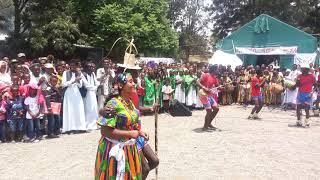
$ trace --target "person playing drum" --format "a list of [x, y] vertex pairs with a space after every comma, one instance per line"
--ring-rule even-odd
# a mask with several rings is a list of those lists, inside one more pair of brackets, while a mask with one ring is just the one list
[[232, 95], [234, 88], [233, 90], [233, 86], [231, 78], [229, 77], [227, 72], [226, 71], [223, 75], [222, 81], [224, 86], [225, 86], [225, 90], [221, 93], [222, 95], [222, 105], [228, 105], [232, 104]]
[[253, 108], [249, 117], [247, 118], [250, 119], [259, 119], [258, 114], [261, 110], [263, 106], [263, 99], [261, 89], [262, 86], [263, 88], [265, 81], [265, 79], [261, 79], [259, 78], [263, 76], [261, 71], [256, 72], [255, 70], [251, 70], [252, 77], [251, 80], [251, 97], [255, 104], [254, 108]]
[[308, 64], [302, 64], [301, 66], [301, 70], [302, 74], [298, 75], [295, 87], [298, 87], [297, 106], [297, 112], [296, 110], [297, 116], [297, 121], [296, 125], [298, 126], [302, 126], [301, 115], [301, 109], [305, 109], [306, 115], [305, 123], [305, 127], [309, 127], [311, 122], [310, 119], [310, 115], [309, 111], [312, 104], [312, 89], [316, 82], [316, 81], [315, 77], [311, 74], [309, 72], [310, 68]]
[[203, 91], [203, 93], [199, 92], [199, 98], [203, 105], [206, 110], [205, 123], [204, 121], [203, 131], [208, 131], [214, 130], [218, 129], [211, 124], [213, 120], [216, 116], [219, 110], [217, 100], [217, 93], [215, 93], [212, 89], [218, 86], [219, 86], [219, 82], [216, 76], [217, 68], [217, 66], [210, 66], [209, 69], [209, 73], [204, 73], [201, 78], [197, 81], [197, 85], [202, 89], [199, 91]]

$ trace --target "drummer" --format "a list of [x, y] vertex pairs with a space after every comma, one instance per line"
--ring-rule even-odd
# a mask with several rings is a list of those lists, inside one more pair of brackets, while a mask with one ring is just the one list
[[[283, 77], [281, 72], [281, 75], [279, 71], [278, 70], [276, 66], [273, 71], [272, 82], [273, 87], [279, 86], [277, 87], [283, 87]], [[272, 88], [271, 95], [271, 104], [276, 105], [280, 105], [281, 103], [281, 92], [280, 92], [276, 90], [274, 89], [276, 88]]]
[[232, 103], [232, 95], [233, 91], [232, 86], [233, 86], [231, 78], [229, 77], [227, 72], [224, 72], [222, 80], [223, 84], [225, 88], [225, 90], [221, 92], [222, 96], [222, 105], [231, 105]]
[[[295, 109], [297, 104], [296, 101], [298, 93], [298, 89], [293, 86], [294, 85], [293, 83], [291, 87], [287, 85], [285, 93], [286, 93], [285, 96], [284, 103], [288, 105], [289, 108], [290, 106]], [[286, 78], [286, 79], [289, 83], [290, 81], [295, 83], [297, 78], [301, 73], [298, 69], [296, 64], [294, 64], [292, 68], [292, 70]]]
[[217, 130], [218, 129], [214, 126], [212, 124], [213, 119], [214, 119], [219, 111], [217, 100], [218, 98], [215, 92], [212, 91], [212, 89], [219, 86], [219, 81], [216, 76], [216, 74], [218, 71], [218, 67], [213, 65], [212, 64], [209, 68], [209, 73], [204, 73], [201, 77], [197, 82], [197, 84], [202, 90], [206, 92], [206, 95], [199, 96], [201, 101], [203, 105], [206, 110], [205, 123], [204, 121], [203, 131], [204, 131], [208, 132]]
[[270, 87], [268, 86], [270, 86], [271, 78], [270, 72], [266, 69], [263, 72], [263, 78], [265, 79], [265, 83], [262, 89], [263, 93], [262, 92], [264, 99], [264, 104], [268, 106], [269, 106], [271, 97]]
[[261, 87], [263, 87], [265, 82], [265, 79], [261, 78], [263, 75], [261, 71], [260, 70], [256, 72], [255, 70], [251, 70], [252, 77], [251, 80], [251, 97], [255, 104], [254, 108], [252, 109], [251, 113], [248, 118], [249, 119], [259, 119], [258, 114], [261, 110], [263, 106], [263, 98], [261, 90]]
[[309, 127], [311, 122], [310, 119], [310, 115], [309, 111], [312, 104], [312, 89], [315, 84], [316, 80], [314, 76], [313, 75], [309, 73], [310, 68], [308, 64], [302, 64], [301, 66], [301, 70], [302, 74], [298, 75], [295, 87], [298, 87], [297, 106], [297, 112], [296, 110], [297, 116], [297, 121], [296, 125], [298, 126], [302, 126], [301, 115], [301, 109], [305, 109], [306, 115], [305, 123], [305, 127]]

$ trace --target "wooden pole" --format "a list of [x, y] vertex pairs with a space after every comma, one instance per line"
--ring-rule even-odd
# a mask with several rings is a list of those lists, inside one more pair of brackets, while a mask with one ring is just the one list
[[[158, 107], [159, 103], [159, 99], [160, 98], [156, 97], [156, 106], [154, 111], [155, 113], [155, 153], [158, 157], [158, 119], [159, 105]], [[156, 180], [158, 180], [158, 166], [155, 170]]]

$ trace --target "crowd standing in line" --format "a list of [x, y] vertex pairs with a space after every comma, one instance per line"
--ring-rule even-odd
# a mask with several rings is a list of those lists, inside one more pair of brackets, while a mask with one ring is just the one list
[[[37, 142], [44, 138], [58, 138], [61, 133], [79, 133], [97, 129], [98, 127], [96, 122], [99, 116], [99, 109], [103, 108], [109, 96], [113, 93], [116, 78], [123, 70], [108, 58], [104, 59], [101, 68], [97, 69], [96, 64], [89, 60], [84, 62], [74, 59], [67, 62], [62, 60], [56, 59], [51, 55], [44, 57], [29, 60], [24, 53], [19, 53], [15, 60], [4, 56], [0, 62], [0, 138], [1, 142]], [[310, 77], [314, 77], [314, 82], [318, 82], [320, 69], [318, 65], [311, 64], [302, 68], [298, 65], [294, 65], [291, 70], [270, 65], [252, 66], [239, 66], [234, 69], [229, 66], [203, 64], [179, 63], [166, 64], [162, 63], [139, 63], [140, 70], [131, 72], [135, 85], [135, 94], [131, 98], [132, 102], [141, 109], [146, 108], [152, 109], [154, 104], [158, 102], [163, 112], [169, 112], [170, 103], [174, 100], [186, 105], [190, 110], [207, 109], [207, 114], [203, 130], [216, 130], [210, 123], [219, 110], [218, 105], [225, 105], [238, 104], [246, 106], [253, 102], [255, 107], [249, 117], [255, 120], [263, 105], [272, 107], [280, 106], [284, 109], [294, 108], [303, 109], [309, 112], [308, 107], [300, 104], [307, 102], [317, 115], [319, 107], [318, 103], [320, 95], [317, 88], [320, 83], [311, 83], [311, 87], [301, 89], [298, 82], [313, 81]], [[300, 114], [296, 113], [300, 124]], [[307, 73], [308, 77], [300, 75]], [[311, 100], [307, 97], [311, 93]], [[307, 113], [307, 120], [311, 115]], [[211, 91], [208, 87], [216, 89]], [[304, 69], [309, 69], [306, 73]], [[203, 92], [207, 96], [202, 96]]]

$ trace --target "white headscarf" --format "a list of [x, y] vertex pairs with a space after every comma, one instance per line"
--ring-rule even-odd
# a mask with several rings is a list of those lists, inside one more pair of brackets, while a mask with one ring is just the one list
[[11, 79], [10, 74], [6, 71], [8, 70], [8, 66], [6, 62], [4, 61], [0, 61], [0, 67], [4, 65], [6, 65], [6, 69], [4, 73], [0, 72], [0, 83], [7, 85], [11, 85]]

